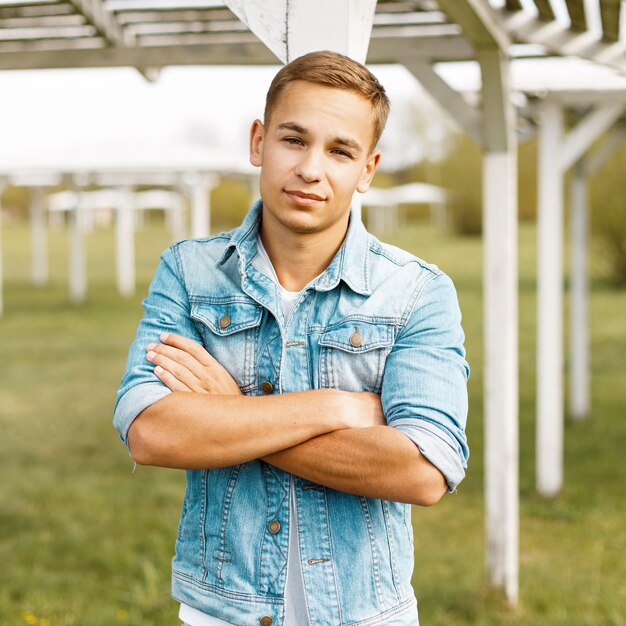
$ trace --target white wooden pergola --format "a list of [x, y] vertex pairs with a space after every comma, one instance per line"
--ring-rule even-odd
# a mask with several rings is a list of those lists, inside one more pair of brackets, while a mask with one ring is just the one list
[[[626, 72], [626, 47], [620, 0], [343, 0], [0, 0], [0, 69], [132, 66], [153, 80], [164, 65], [207, 64], [269, 64], [285, 62], [314, 49], [333, 49], [369, 63], [402, 62], [482, 147], [484, 156], [484, 218], [485, 464], [487, 567], [491, 583], [503, 588], [511, 604], [518, 599], [518, 407], [516, 111], [512, 103], [509, 65], [513, 57], [575, 56]], [[579, 161], [597, 135], [619, 121], [622, 108], [601, 101], [564, 137], [561, 104], [547, 98], [541, 106], [540, 210], [539, 361], [538, 417], [539, 457], [550, 460], [548, 471], [539, 470], [539, 489], [548, 496], [557, 493], [561, 479], [554, 460], [559, 454], [563, 414], [561, 325], [562, 315], [562, 216], [561, 175], [566, 168]], [[435, 63], [472, 59], [479, 63], [482, 77], [481, 102], [472, 105], [446, 83], [435, 69]], [[582, 198], [580, 176], [575, 197]]]
[[[175, 151], [148, 159], [142, 154], [139, 159], [120, 156], [113, 168], [109, 157], [103, 159], [80, 157], [21, 163], [17, 161], [12, 169], [0, 153], [0, 200], [4, 184], [28, 188], [30, 197], [29, 214], [31, 237], [31, 275], [34, 286], [44, 286], [48, 281], [48, 217], [51, 212], [65, 212], [69, 218], [68, 280], [70, 300], [77, 305], [87, 298], [87, 252], [84, 241], [86, 225], [93, 222], [93, 212], [106, 208], [112, 210], [115, 216], [115, 240], [116, 280], [118, 292], [127, 298], [135, 293], [135, 231], [138, 217], [145, 208], [159, 208], [166, 211], [173, 241], [181, 239], [188, 235], [195, 238], [209, 236], [211, 215], [210, 194], [224, 177], [237, 177], [255, 189], [258, 172], [243, 158], [223, 157], [205, 150], [191, 150], [187, 152]], [[45, 194], [44, 190], [57, 187], [62, 183], [70, 187], [70, 191]], [[2, 250], [0, 245], [0, 317], [3, 311], [2, 292]], [[188, 203], [190, 208], [189, 231], [184, 226], [184, 206]], [[140, 186], [159, 186], [151, 191], [135, 191]], [[89, 190], [92, 185], [98, 186], [100, 191]], [[189, 201], [182, 203], [183, 196]]]

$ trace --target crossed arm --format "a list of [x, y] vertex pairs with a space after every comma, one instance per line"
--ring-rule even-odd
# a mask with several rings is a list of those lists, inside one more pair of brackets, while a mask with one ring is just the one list
[[283, 470], [328, 487], [359, 495], [431, 506], [446, 492], [446, 482], [441, 472], [423, 456], [416, 445], [402, 433], [386, 425], [379, 398], [376, 394], [347, 392], [327, 389], [262, 397], [244, 397], [228, 372], [198, 343], [173, 334], [161, 335], [161, 343], [148, 345], [147, 359], [155, 366], [155, 374], [173, 392], [144, 410], [132, 423], [128, 436], [129, 446], [136, 461], [141, 464], [191, 469], [227, 466], [259, 458]]

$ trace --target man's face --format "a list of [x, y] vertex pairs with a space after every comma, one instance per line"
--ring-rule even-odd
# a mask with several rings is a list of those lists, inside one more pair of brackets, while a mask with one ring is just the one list
[[260, 188], [264, 209], [264, 226], [272, 225], [295, 233], [320, 233], [332, 239], [342, 239], [347, 226], [350, 205], [354, 191], [363, 192], [367, 190], [380, 158], [380, 152], [369, 152], [373, 138], [372, 110], [369, 102], [355, 92], [323, 86], [304, 81], [295, 81], [288, 84], [280, 96], [266, 126], [256, 119], [251, 129], [250, 158], [252, 165], [261, 166]]

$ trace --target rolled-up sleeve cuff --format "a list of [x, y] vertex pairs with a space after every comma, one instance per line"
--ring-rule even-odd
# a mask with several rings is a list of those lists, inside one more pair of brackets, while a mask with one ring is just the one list
[[122, 441], [130, 453], [130, 449], [128, 443], [128, 432], [133, 421], [142, 411], [170, 393], [172, 391], [160, 383], [155, 382], [151, 383], [145, 383], [137, 385], [128, 390], [119, 400], [115, 408], [113, 424], [119, 434]]
[[413, 419], [397, 419], [388, 425], [402, 432], [416, 444], [421, 452], [445, 477], [450, 492], [454, 492], [465, 475], [465, 465], [456, 442], [438, 427], [426, 421], [417, 421]]

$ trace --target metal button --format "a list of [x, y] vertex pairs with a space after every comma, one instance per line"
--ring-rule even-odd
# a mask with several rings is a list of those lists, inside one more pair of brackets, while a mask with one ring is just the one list
[[266, 394], [270, 394], [273, 392], [274, 388], [272, 383], [268, 381], [264, 381], [261, 385], [261, 390]]
[[231, 323], [231, 320], [227, 313], [219, 319], [219, 324], [220, 328], [224, 329], [229, 327]]
[[350, 344], [354, 347], [357, 348], [362, 346], [363, 342], [363, 338], [357, 331], [351, 335], [349, 339]]
[[261, 626], [271, 626], [273, 622], [273, 621], [272, 617], [266, 615], [262, 617], [261, 617], [259, 621]]
[[281, 527], [280, 521], [274, 520], [269, 523], [268, 528], [270, 532], [270, 533], [275, 534], [279, 532]]

